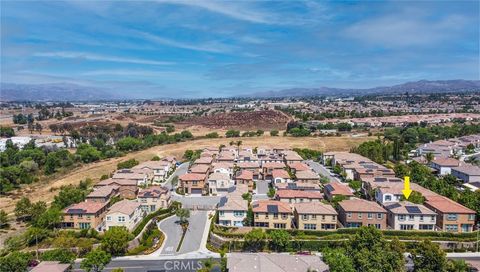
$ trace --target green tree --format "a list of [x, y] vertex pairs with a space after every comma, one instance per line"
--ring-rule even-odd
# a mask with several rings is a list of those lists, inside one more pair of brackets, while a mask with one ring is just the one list
[[75, 203], [83, 202], [81, 201], [85, 200], [85, 198], [87, 194], [87, 192], [86, 191], [72, 185], [67, 185], [69, 186], [63, 186], [61, 187], [59, 192], [54, 198], [53, 205], [61, 209], [69, 206]]
[[182, 208], [183, 209], [178, 209], [176, 212], [176, 216], [179, 217], [179, 220], [181, 224], [185, 224], [188, 223], [188, 219], [190, 216], [190, 211], [188, 209]]
[[323, 261], [328, 264], [330, 272], [356, 272], [355, 268], [354, 268], [352, 260], [346, 255], [343, 249], [336, 248], [338, 249], [330, 249], [323, 252]]
[[228, 130], [225, 134], [226, 137], [229, 138], [236, 137], [240, 137], [240, 131], [236, 130]]
[[270, 133], [271, 136], [278, 136], [279, 135], [279, 131], [277, 130], [271, 130]]
[[40, 260], [45, 261], [59, 261], [60, 263], [69, 264], [73, 263], [73, 262], [76, 258], [76, 254], [67, 249], [62, 248], [58, 248], [58, 249], [49, 250], [42, 253], [40, 257]]
[[274, 197], [276, 192], [275, 189], [276, 188], [270, 187], [268, 193], [267, 191], [267, 196], [271, 198], [272, 198]]
[[127, 251], [128, 243], [130, 239], [131, 235], [125, 227], [110, 227], [104, 234], [101, 245], [103, 250], [115, 256], [122, 255]]
[[439, 245], [432, 242], [428, 240], [425, 240], [417, 244], [417, 245], [411, 252], [412, 259], [414, 264], [414, 272], [441, 271], [446, 271], [448, 266], [446, 254], [442, 249], [440, 249]]
[[140, 163], [135, 159], [129, 159], [129, 160], [122, 162], [118, 163], [117, 165], [117, 169], [128, 169], [132, 168]]
[[62, 211], [59, 209], [55, 207], [51, 207], [51, 208], [42, 213], [36, 217], [35, 221], [33, 223], [34, 226], [41, 228], [48, 229], [52, 229], [59, 225], [61, 223], [62, 219]]
[[80, 144], [77, 149], [76, 154], [80, 156], [81, 159], [84, 163], [88, 163], [100, 160], [102, 155], [100, 151], [98, 151], [95, 147], [88, 144]]
[[29, 220], [31, 216], [31, 208], [32, 204], [30, 200], [26, 197], [22, 197], [16, 204], [14, 212], [15, 212], [15, 216], [20, 220], [25, 221]]
[[17, 251], [14, 251], [4, 257], [0, 257], [0, 271], [5, 271], [20, 272], [27, 271], [29, 261], [32, 258], [30, 254]]
[[216, 132], [213, 132], [209, 133], [205, 135], [207, 139], [208, 138], [219, 138], [219, 134]]
[[266, 235], [264, 231], [262, 229], [258, 228], [254, 228], [244, 236], [244, 245], [247, 249], [254, 250], [260, 250], [264, 247], [265, 243]]
[[3, 210], [0, 210], [0, 228], [4, 228], [8, 226], [8, 217], [7, 213]]
[[291, 237], [291, 236], [287, 231], [283, 230], [272, 230], [268, 235], [268, 236], [270, 240], [270, 244], [271, 248], [277, 251], [283, 251], [289, 244]]
[[[420, 192], [416, 191], [412, 191], [408, 199], [408, 201], [416, 204], [423, 204], [425, 202], [425, 198]], [[402, 197], [403, 199], [403, 196]]]
[[109, 263], [111, 259], [111, 255], [104, 251], [99, 249], [95, 249], [97, 250], [90, 251], [85, 257], [82, 261], [80, 265], [80, 268], [85, 270], [87, 272], [98, 272], [102, 271], [105, 266]]
[[434, 154], [430, 152], [428, 152], [425, 156], [425, 158], [429, 164], [431, 162], [434, 160]]

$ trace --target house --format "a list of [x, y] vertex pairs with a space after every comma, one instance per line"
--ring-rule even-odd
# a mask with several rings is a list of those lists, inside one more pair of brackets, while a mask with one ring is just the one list
[[242, 227], [245, 219], [247, 215], [248, 205], [248, 201], [244, 200], [241, 196], [237, 195], [235, 196], [228, 196], [222, 199], [219, 205], [218, 210], [218, 224], [224, 226], [229, 226]]
[[217, 194], [221, 192], [228, 192], [228, 189], [234, 186], [234, 181], [230, 179], [230, 178], [229, 174], [223, 173], [212, 173], [208, 178], [209, 193], [212, 194]]
[[213, 158], [210, 156], [203, 156], [201, 157], [196, 160], [195, 160], [194, 164], [197, 165], [211, 165], [213, 161]]
[[212, 169], [210, 170], [214, 173], [223, 173], [228, 174], [231, 178], [233, 174], [234, 165], [233, 163], [221, 162], [217, 163], [214, 163]]
[[256, 227], [276, 229], [292, 229], [292, 224], [291, 220], [292, 218], [292, 211], [288, 203], [272, 200], [259, 200], [252, 203], [252, 208], [254, 215], [254, 226]]
[[127, 230], [132, 231], [135, 227], [142, 219], [145, 213], [141, 206], [141, 203], [135, 201], [129, 200], [121, 200], [110, 207], [105, 217], [105, 231], [113, 227], [126, 227]]
[[137, 197], [137, 202], [141, 203], [141, 208], [148, 213], [156, 211], [160, 209], [168, 208], [171, 202], [171, 196], [170, 192], [166, 187], [156, 186], [150, 186], [150, 187], [140, 190]]
[[181, 175], [179, 178], [180, 183], [180, 187], [183, 188], [183, 192], [187, 194], [203, 194], [203, 192], [205, 188], [205, 184], [206, 176], [205, 174], [187, 173], [188, 174]]
[[247, 185], [250, 192], [253, 192], [254, 183], [253, 178], [253, 174], [251, 171], [247, 170], [243, 170], [239, 172], [235, 178], [235, 181], [237, 185], [242, 184]]
[[308, 191], [296, 190], [286, 189], [284, 190], [277, 190], [275, 198], [279, 201], [292, 204], [293, 203], [302, 203], [319, 202], [323, 199], [322, 194], [318, 191]]
[[200, 164], [196, 164], [192, 166], [189, 171], [191, 173], [201, 174], [208, 175], [208, 174], [210, 170], [210, 165]]
[[479, 166], [469, 165], [466, 165], [457, 167], [451, 169], [451, 174], [457, 178], [465, 182], [469, 183], [476, 182], [480, 182], [480, 168]]
[[339, 196], [343, 196], [347, 198], [354, 196], [354, 195], [351, 188], [347, 185], [342, 183], [333, 181], [325, 185], [324, 190], [324, 192], [325, 198], [331, 201], [336, 197]]
[[288, 163], [287, 165], [292, 173], [294, 174], [298, 171], [305, 171], [310, 170], [309, 166], [304, 163], [300, 162], [294, 162], [292, 163]]
[[437, 174], [442, 176], [445, 175], [451, 174], [451, 168], [460, 166], [460, 161], [456, 159], [452, 158], [447, 158], [439, 157], [441, 158], [437, 158], [430, 162], [430, 167], [436, 170]]
[[403, 201], [401, 202], [385, 205], [385, 208], [388, 212], [387, 222], [390, 228], [397, 230], [435, 230], [436, 222], [436, 218], [437, 214], [423, 205], [419, 204], [415, 204], [407, 201]]
[[71, 265], [72, 264], [65, 264], [61, 263], [58, 261], [43, 261], [29, 271], [32, 272], [63, 272], [70, 271]]
[[295, 173], [296, 179], [298, 181], [302, 182], [319, 183], [320, 178], [319, 175], [311, 170], [308, 170], [304, 171], [299, 171]]
[[285, 163], [289, 164], [290, 163], [299, 163], [303, 161], [303, 159], [297, 152], [289, 150], [283, 152], [284, 154], [284, 159]]
[[274, 185], [277, 191], [278, 190], [291, 190], [310, 191], [320, 191], [320, 186], [321, 185], [308, 182], [301, 182], [295, 181], [297, 182], [283, 183], [279, 183]]
[[101, 229], [106, 212], [108, 207], [108, 203], [94, 202], [81, 202], [79, 203], [73, 204], [63, 210], [63, 219], [61, 224], [63, 228], [84, 229], [88, 229], [92, 228], [97, 230]]
[[171, 169], [173, 169], [172, 165], [170, 162], [166, 161], [147, 161], [133, 167], [132, 169], [136, 170], [137, 169], [141, 169], [151, 171], [153, 174], [152, 181], [155, 182], [161, 182], [165, 180]]
[[310, 271], [325, 272], [330, 271], [328, 267], [317, 255], [296, 255], [276, 253], [227, 253], [227, 268], [229, 272], [277, 272]]
[[249, 161], [251, 162], [241, 162], [236, 164], [236, 165], [239, 169], [243, 171], [246, 170], [251, 171], [253, 175], [253, 179], [258, 179], [259, 177], [260, 171], [260, 167], [258, 162], [253, 162]]
[[[385, 205], [389, 203], [403, 201], [404, 197], [403, 191], [404, 187], [403, 181], [402, 183], [393, 182], [395, 183], [386, 183], [382, 186], [375, 189], [375, 199], [379, 204]], [[412, 191], [420, 193], [424, 197], [436, 196], [439, 195], [415, 183], [410, 183], [410, 188]]]
[[443, 196], [438, 196], [434, 197], [429, 197], [424, 204], [425, 206], [433, 211], [437, 214], [436, 224], [439, 229], [444, 231], [453, 232], [472, 232], [475, 224], [475, 217], [476, 213], [475, 211], [465, 207], [458, 203]]
[[137, 186], [147, 185], [149, 182], [149, 177], [146, 170], [144, 169], [119, 169], [112, 177], [112, 179], [127, 180], [132, 180], [136, 181]]
[[285, 183], [290, 181], [290, 176], [288, 172], [286, 170], [282, 169], [275, 169], [273, 170], [272, 171], [272, 181], [274, 184], [279, 183]]
[[90, 202], [108, 203], [112, 197], [120, 195], [119, 194], [119, 192], [120, 186], [116, 185], [107, 185], [109, 186], [104, 186], [96, 187], [93, 192], [89, 193], [86, 197], [85, 201]]
[[114, 179], [110, 178], [110, 179], [103, 180], [95, 184], [95, 188], [98, 188], [104, 186], [110, 186], [114, 185], [119, 187], [119, 193], [120, 197], [130, 199], [135, 199], [138, 191], [137, 182], [137, 181], [129, 179]]
[[236, 158], [235, 153], [233, 153], [229, 151], [221, 151], [217, 158], [218, 163], [219, 162], [225, 162], [234, 163]]
[[293, 205], [294, 209], [294, 225], [300, 230], [335, 230], [337, 227], [337, 213], [334, 208], [330, 205], [324, 204], [320, 202], [313, 202], [311, 203], [296, 203]]
[[376, 202], [352, 197], [350, 199], [339, 202], [337, 210], [338, 212], [338, 218], [343, 227], [350, 228], [355, 228], [363, 226], [373, 226], [379, 229], [387, 229], [387, 211], [378, 204]]
[[273, 170], [278, 169], [284, 169], [285, 165], [283, 162], [267, 162], [262, 165], [262, 175], [263, 179], [271, 179], [272, 177]]

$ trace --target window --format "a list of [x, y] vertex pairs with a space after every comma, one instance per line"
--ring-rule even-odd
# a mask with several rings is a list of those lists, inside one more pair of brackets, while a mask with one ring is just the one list
[[83, 215], [82, 214], [78, 214], [78, 218], [83, 218]]
[[407, 224], [401, 224], [400, 227], [401, 230], [411, 230], [413, 229], [413, 225]]
[[409, 215], [409, 221], [413, 221], [415, 217], [414, 215]]
[[391, 201], [392, 200], [390, 195], [386, 195], [385, 197], [385, 201]]
[[377, 219], [382, 219], [383, 218], [383, 214], [381, 213], [377, 213]]
[[447, 214], [447, 220], [450, 221], [456, 221], [458, 216], [456, 215], [458, 214]]
[[352, 218], [352, 213], [350, 212], [348, 212], [347, 215], [348, 218]]
[[419, 218], [420, 221], [423, 221], [424, 220], [424, 216], [422, 215], [420, 215]]
[[371, 213], [367, 213], [367, 218], [369, 219], [373, 219], [373, 214]]
[[219, 211], [219, 216], [223, 217], [224, 215], [224, 211]]
[[446, 231], [455, 232], [459, 231], [458, 230], [458, 225], [455, 225], [447, 224], [445, 228]]
[[259, 218], [259, 213], [255, 213], [255, 218], [259, 219], [257, 218]]
[[286, 228], [286, 224], [284, 223], [274, 223], [274, 228], [277, 229], [284, 229]]
[[118, 218], [118, 222], [125, 222], [125, 216], [119, 216]]
[[278, 214], [276, 213], [274, 213], [273, 216], [274, 219], [278, 219]]
[[475, 214], [469, 214], [468, 217], [469, 222], [470, 221], [474, 221], [475, 219]]
[[304, 229], [309, 230], [315, 230], [317, 229], [316, 224], [304, 224]]
[[398, 220], [400, 221], [404, 221], [405, 219], [405, 215], [398, 215]]
[[244, 212], [242, 211], [234, 211], [234, 216], [237, 217], [243, 217], [244, 216]]
[[336, 216], [334, 214], [332, 217], [332, 220], [336, 221], [334, 220], [336, 220]]
[[106, 219], [106, 221], [111, 221], [111, 216], [107, 216]]
[[419, 230], [433, 230], [433, 225], [429, 224], [420, 224], [419, 226]]
[[287, 219], [288, 218], [288, 214], [284, 213], [282, 213], [282, 219]]
[[82, 229], [89, 229], [90, 227], [90, 223], [86, 223], [80, 222], [79, 224], [79, 228]]
[[315, 220], [317, 216], [313, 214], [314, 215], [311, 215], [312, 220]]
[[308, 220], [308, 216], [309, 215], [305, 214], [303, 215], [302, 216], [303, 221], [304, 220]]
[[266, 220], [267, 219], [269, 218], [269, 214], [267, 212], [265, 215]]
[[358, 215], [358, 219], [362, 219], [362, 215], [364, 215], [360, 212], [356, 215]]
[[435, 217], [437, 216], [433, 215], [432, 214], [430, 221], [435, 221]]

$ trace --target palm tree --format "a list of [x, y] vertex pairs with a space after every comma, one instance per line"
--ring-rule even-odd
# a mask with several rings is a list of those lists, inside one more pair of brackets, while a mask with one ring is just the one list
[[184, 230], [185, 231], [188, 226], [188, 219], [190, 216], [190, 211], [187, 209], [178, 209], [176, 212], [176, 216], [180, 218], [179, 223], [180, 221], [180, 224]]
[[425, 157], [428, 163], [429, 163], [434, 160], [434, 154], [430, 152], [426, 154]]

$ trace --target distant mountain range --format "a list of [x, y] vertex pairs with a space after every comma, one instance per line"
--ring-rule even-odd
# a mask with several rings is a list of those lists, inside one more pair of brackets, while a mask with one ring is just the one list
[[344, 88], [318, 87], [319, 88], [291, 88], [278, 91], [271, 91], [254, 93], [246, 96], [251, 97], [304, 97], [321, 96], [344, 95], [356, 95], [379, 94], [395, 94], [408, 92], [413, 94], [426, 93], [445, 93], [452, 92], [475, 91], [480, 91], [480, 80], [435, 80], [437, 81], [419, 80], [421, 81], [409, 82], [392, 86], [388, 86], [360, 89], [350, 88], [352, 89]]
[[105, 90], [97, 88], [68, 83], [42, 84], [26, 84], [4, 83], [0, 83], [0, 101], [82, 101], [103, 100], [122, 99], [122, 98]]
[[[260, 98], [298, 97], [331, 96], [349, 96], [375, 94], [396, 94], [408, 92], [412, 94], [417, 93], [444, 93], [451, 92], [480, 91], [480, 80], [440, 80], [432, 81], [423, 80], [396, 85], [363, 89], [349, 88], [333, 88], [329, 87], [307, 88], [293, 88], [275, 91], [260, 92], [242, 95], [245, 97]], [[0, 101], [82, 101], [105, 100], [119, 100], [128, 98], [105, 89], [68, 83], [36, 84], [28, 84], [0, 83]], [[141, 99], [146, 97], [133, 97], [131, 98]], [[172, 97], [169, 99], [174, 99], [177, 97]]]

